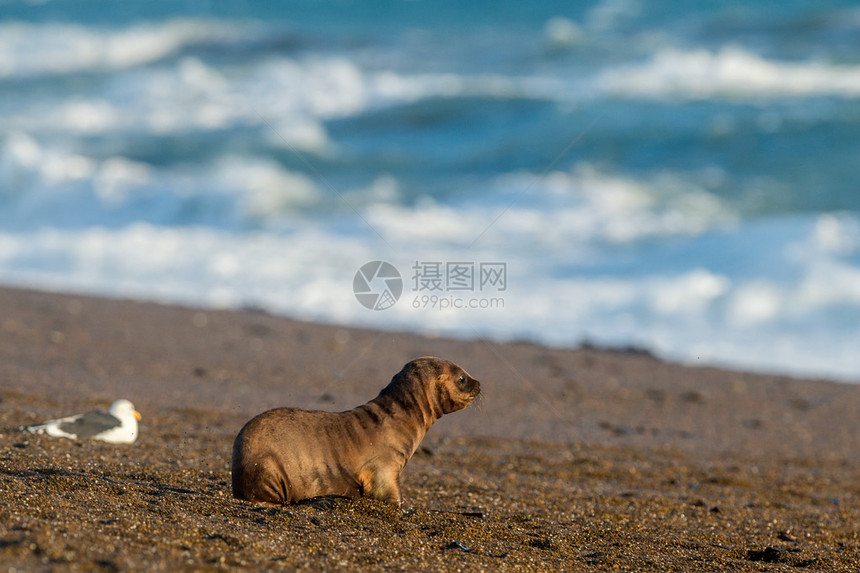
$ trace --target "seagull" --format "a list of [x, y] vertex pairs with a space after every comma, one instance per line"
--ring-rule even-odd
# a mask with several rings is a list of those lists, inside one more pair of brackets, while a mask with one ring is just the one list
[[108, 412], [100, 411], [94, 411], [49, 421], [42, 424], [22, 428], [27, 432], [45, 434], [52, 436], [73, 439], [92, 439], [112, 443], [132, 443], [136, 440], [138, 433], [138, 421], [141, 417], [129, 400], [119, 399], [112, 404]]

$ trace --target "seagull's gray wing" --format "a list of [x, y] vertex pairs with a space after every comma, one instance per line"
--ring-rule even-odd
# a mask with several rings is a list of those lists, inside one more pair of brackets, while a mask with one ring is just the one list
[[93, 411], [75, 417], [69, 421], [65, 421], [59, 424], [58, 428], [64, 432], [77, 436], [78, 438], [87, 439], [117, 427], [121, 425], [121, 421], [110, 413], [101, 411]]

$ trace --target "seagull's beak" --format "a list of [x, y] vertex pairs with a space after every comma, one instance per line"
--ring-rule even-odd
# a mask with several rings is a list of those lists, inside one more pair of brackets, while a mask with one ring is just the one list
[[134, 416], [136, 420], [140, 421], [141, 419], [141, 414], [137, 411], [135, 409], [134, 414]]

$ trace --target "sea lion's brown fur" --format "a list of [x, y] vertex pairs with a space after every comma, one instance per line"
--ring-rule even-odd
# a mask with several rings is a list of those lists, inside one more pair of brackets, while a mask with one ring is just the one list
[[443, 415], [467, 407], [480, 392], [480, 384], [456, 364], [439, 358], [425, 357], [407, 363], [375, 399], [354, 409], [339, 413], [286, 408], [273, 409], [256, 416], [243, 427], [235, 440], [232, 455], [232, 487], [234, 497], [251, 501], [286, 504], [320, 496], [337, 495], [353, 497], [361, 495], [397, 504], [401, 503], [400, 480], [401, 472], [432, 424]]

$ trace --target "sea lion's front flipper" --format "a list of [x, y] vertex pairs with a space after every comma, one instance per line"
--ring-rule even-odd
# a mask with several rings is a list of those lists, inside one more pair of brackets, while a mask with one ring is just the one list
[[400, 506], [402, 499], [399, 481], [401, 468], [396, 460], [385, 461], [381, 460], [375, 460], [363, 468], [359, 474], [359, 482], [364, 496], [394, 504]]

